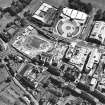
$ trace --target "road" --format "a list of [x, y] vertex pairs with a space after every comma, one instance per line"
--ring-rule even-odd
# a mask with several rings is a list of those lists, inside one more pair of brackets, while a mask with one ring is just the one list
[[96, 13], [97, 9], [95, 8], [93, 8], [92, 12], [91, 12], [87, 22], [85, 26], [84, 25], [84, 29], [81, 36], [82, 36], [83, 40], [85, 40], [89, 35], [91, 30], [91, 26], [93, 22], [94, 16]]

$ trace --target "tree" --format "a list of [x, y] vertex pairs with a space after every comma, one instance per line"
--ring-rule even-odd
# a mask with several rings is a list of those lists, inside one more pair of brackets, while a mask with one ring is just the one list
[[9, 22], [8, 24], [7, 22], [6, 28], [8, 28], [12, 26], [13, 25], [15, 24], [13, 22]]
[[78, 8], [77, 9], [83, 12], [86, 12], [86, 4], [81, 2], [78, 4]]
[[[10, 41], [11, 37], [11, 35], [6, 32], [4, 32], [0, 34], [0, 38], [5, 42], [6, 42], [6, 43]], [[5, 31], [4, 29], [3, 31]]]
[[75, 9], [79, 9], [80, 7], [79, 3], [80, 5], [79, 1], [78, 3], [75, 1], [73, 1], [73, 2], [69, 4], [70, 8]]
[[32, 0], [19, 0], [20, 2], [26, 4], [26, 5], [30, 3]]
[[102, 15], [102, 20], [104, 20], [105, 22], [105, 10]]
[[24, 17], [32, 16], [31, 15], [31, 14], [30, 10], [24, 12]]
[[78, 3], [79, 5], [80, 1], [81, 0], [68, 0], [68, 2], [69, 4], [74, 3]]
[[59, 6], [58, 10], [56, 11], [55, 12], [53, 16], [52, 15], [52, 19], [53, 21], [52, 26], [55, 26], [57, 22], [59, 19], [59, 17], [62, 11], [63, 7], [64, 6]]
[[21, 19], [20, 22], [22, 27], [23, 27], [28, 24], [27, 23], [25, 20], [25, 19]]
[[0, 43], [0, 51], [3, 51], [3, 47]]
[[11, 82], [11, 77], [7, 77], [5, 81], [7, 83]]
[[69, 3], [73, 2], [73, 0], [68, 0], [68, 4]]
[[90, 14], [89, 13], [92, 11], [92, 7], [93, 8], [91, 3], [88, 3], [86, 6], [86, 13]]
[[74, 0], [72, 1], [79, 4], [81, 1], [79, 0]]
[[3, 10], [3, 8], [1, 6], [0, 9], [1, 13]]
[[79, 0], [70, 0], [68, 1], [69, 5], [70, 8], [79, 10], [85, 12], [89, 14], [92, 9], [92, 4], [90, 3], [87, 4]]
[[23, 105], [23, 104], [19, 99], [15, 101], [14, 104], [15, 105]]
[[13, 0], [11, 4], [11, 5], [15, 5], [17, 3]]
[[97, 9], [99, 10], [97, 11], [95, 17], [94, 15], [94, 20], [100, 20], [102, 16], [102, 10], [101, 9]]

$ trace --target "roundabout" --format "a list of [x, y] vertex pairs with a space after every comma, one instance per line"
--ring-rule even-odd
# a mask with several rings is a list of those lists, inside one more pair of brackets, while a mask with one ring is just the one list
[[79, 34], [81, 31], [81, 27], [79, 23], [74, 20], [66, 19], [63, 19], [59, 20], [56, 26], [56, 30], [57, 34], [65, 38], [69, 38], [76, 37], [78, 34], [79, 36]]

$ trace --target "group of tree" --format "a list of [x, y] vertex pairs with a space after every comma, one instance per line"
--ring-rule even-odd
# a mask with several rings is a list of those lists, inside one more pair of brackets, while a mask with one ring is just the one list
[[62, 11], [63, 7], [64, 6], [58, 6], [60, 7], [56, 10], [58, 11], [55, 11], [52, 17], [53, 22], [52, 20], [52, 26], [55, 27], [55, 26], [58, 21]]
[[7, 28], [10, 27], [8, 26], [12, 24], [7, 24], [6, 28], [3, 29], [3, 31], [1, 31], [0, 36], [1, 39], [6, 43], [10, 41], [14, 36], [16, 32], [17, 29], [14, 27]]
[[4, 8], [0, 7], [0, 20], [2, 18], [4, 14], [3, 9]]
[[95, 16], [94, 15], [94, 20], [100, 20], [105, 21], [105, 10], [103, 11], [100, 9], [98, 9]]
[[17, 31], [20, 27], [25, 27], [23, 26], [27, 25], [27, 23], [25, 19], [21, 18], [19, 16], [17, 17], [12, 21], [6, 24], [5, 28], [1, 31], [0, 36], [0, 37], [3, 41], [7, 43], [8, 42], [14, 37]]
[[92, 8], [93, 8], [91, 3], [85, 3], [79, 0], [68, 0], [69, 6], [70, 8], [78, 10], [84, 12], [88, 14], [91, 12]]
[[0, 52], [4, 51], [3, 50], [3, 47], [0, 43]]
[[2, 11], [4, 11], [4, 13], [8, 12], [12, 15], [10, 16], [14, 16], [23, 10], [32, 0], [18, 0], [16, 1], [12, 1], [11, 6], [6, 8]]
[[11, 37], [9, 34], [2, 33], [1, 32], [0, 37], [3, 41], [7, 43], [8, 42], [10, 41]]

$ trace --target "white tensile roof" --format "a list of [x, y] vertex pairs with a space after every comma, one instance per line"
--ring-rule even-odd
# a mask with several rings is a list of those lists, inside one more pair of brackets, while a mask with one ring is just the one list
[[72, 12], [70, 16], [73, 18], [77, 18], [76, 17], [78, 13], [78, 11], [76, 10], [72, 10]]
[[[69, 7], [65, 7], [64, 9], [63, 7], [63, 14], [65, 14], [65, 15], [74, 19], [81, 20], [82, 23], [83, 21], [83, 24], [86, 20], [88, 16], [86, 13], [76, 10], [68, 8]], [[62, 15], [62, 14], [61, 13], [61, 15]]]

